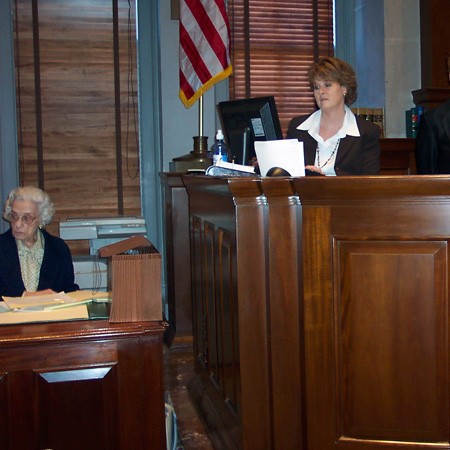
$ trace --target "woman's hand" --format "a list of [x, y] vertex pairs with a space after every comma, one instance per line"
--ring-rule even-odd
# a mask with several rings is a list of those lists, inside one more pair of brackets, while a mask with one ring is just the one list
[[305, 169], [307, 169], [311, 171], [316, 172], [323, 175], [323, 172], [319, 167], [311, 165], [307, 165], [306, 164]]
[[41, 290], [33, 292], [28, 291], [24, 291], [22, 295], [24, 297], [32, 296], [36, 296], [49, 295], [56, 294], [56, 292], [51, 289], [43, 289], [45, 290]]

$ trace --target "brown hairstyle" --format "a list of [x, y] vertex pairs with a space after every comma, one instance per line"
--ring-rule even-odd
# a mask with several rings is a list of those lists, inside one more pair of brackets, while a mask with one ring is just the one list
[[329, 57], [325, 57], [314, 63], [310, 67], [308, 71], [308, 76], [311, 89], [314, 89], [314, 82], [318, 80], [323, 81], [333, 81], [338, 83], [347, 89], [345, 97], [345, 103], [348, 107], [355, 102], [357, 98], [357, 81], [355, 72], [351, 65], [341, 59]]

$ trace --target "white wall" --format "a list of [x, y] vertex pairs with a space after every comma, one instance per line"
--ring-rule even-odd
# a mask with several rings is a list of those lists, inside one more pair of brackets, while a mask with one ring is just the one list
[[[384, 0], [354, 0], [355, 28], [355, 34], [352, 36], [354, 41], [353, 45], [355, 53], [354, 58], [354, 67], [357, 73], [358, 87], [358, 99], [354, 106], [373, 108], [384, 108], [385, 104], [385, 85], [384, 81], [385, 67], [384, 36]], [[348, 31], [343, 33], [348, 35]]]
[[385, 76], [386, 92], [385, 121], [386, 137], [396, 138], [406, 136], [405, 121], [405, 110], [414, 107], [411, 91], [421, 88], [420, 51], [420, 25], [419, 0], [389, 0], [384, 2], [385, 30]]

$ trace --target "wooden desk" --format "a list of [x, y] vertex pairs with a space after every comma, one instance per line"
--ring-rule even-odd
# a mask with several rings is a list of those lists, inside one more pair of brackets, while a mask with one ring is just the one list
[[6, 326], [0, 326], [0, 449], [5, 450], [52, 449], [61, 450], [165, 449], [165, 421], [162, 358], [162, 335], [165, 327], [159, 322], [146, 322], [111, 324], [105, 320], [82, 321]]
[[217, 449], [361, 450], [366, 448], [384, 450], [450, 448], [450, 348], [448, 324], [449, 310], [450, 176], [309, 177], [290, 179], [213, 179], [206, 177], [183, 176], [189, 194], [192, 253], [192, 288], [194, 311], [194, 346], [196, 358], [196, 375], [190, 387], [210, 427]]

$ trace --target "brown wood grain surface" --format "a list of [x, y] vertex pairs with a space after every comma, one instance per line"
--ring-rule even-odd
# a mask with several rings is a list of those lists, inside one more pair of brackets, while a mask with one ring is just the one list
[[[217, 448], [326, 450], [339, 449], [432, 449], [449, 448], [449, 428], [448, 249], [450, 230], [450, 177], [441, 176], [303, 177], [295, 178], [229, 179], [187, 175], [182, 177], [189, 194], [192, 253], [192, 279], [194, 331], [194, 344], [197, 360], [194, 388], [195, 398], [211, 430], [213, 442]], [[234, 344], [231, 326], [238, 323], [238, 351], [232, 365], [220, 355]], [[227, 395], [226, 385], [235, 378], [239, 387], [235, 401]], [[221, 256], [221, 236], [227, 236], [227, 259]], [[225, 308], [232, 300], [237, 304], [237, 309]], [[229, 403], [238, 405], [234, 415]]]
[[57, 448], [69, 450], [84, 449], [165, 449], [164, 392], [162, 362], [162, 337], [165, 326], [160, 322], [142, 322], [111, 324], [106, 320], [94, 320], [2, 326], [0, 336], [0, 448], [5, 449]]
[[[20, 184], [38, 185], [48, 192], [54, 202], [56, 209], [54, 223], [48, 231], [58, 234], [58, 221], [70, 217], [99, 216], [116, 216], [121, 214], [120, 202], [124, 203], [122, 215], [140, 215], [140, 180], [139, 173], [135, 25], [135, 2], [131, 2], [131, 23], [128, 24], [128, 1], [117, 0], [118, 61], [114, 60], [113, 2], [107, 0], [85, 1], [73, 0], [61, 1], [39, 0], [33, 14], [32, 1], [16, 0], [14, 5], [16, 80], [19, 132]], [[39, 163], [44, 177], [39, 180]], [[72, 248], [81, 247], [88, 245], [79, 243]], [[115, 73], [115, 67], [119, 67], [119, 73]], [[117, 158], [119, 149], [121, 156]]]

